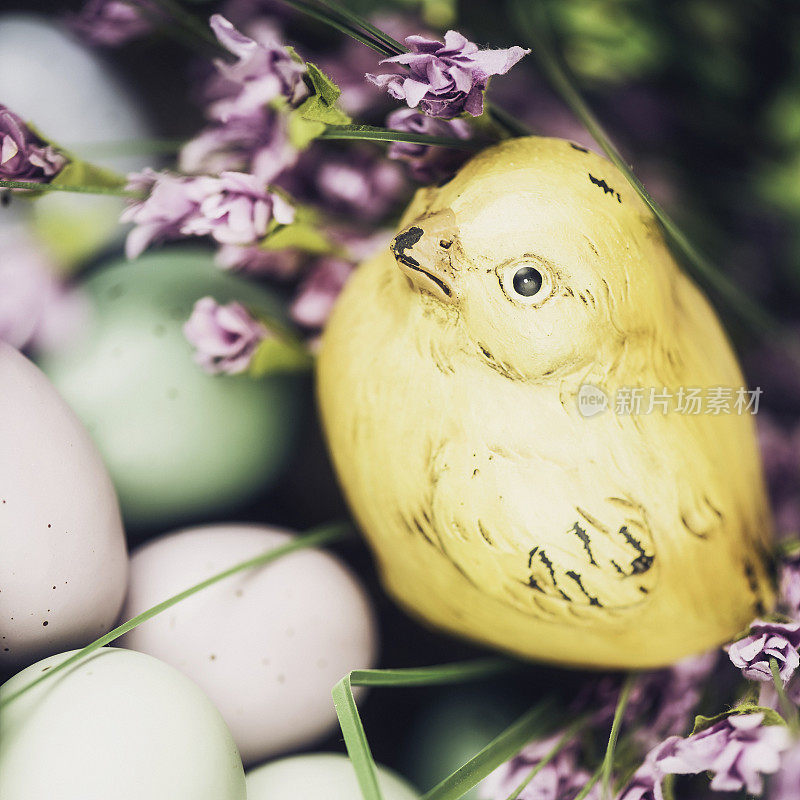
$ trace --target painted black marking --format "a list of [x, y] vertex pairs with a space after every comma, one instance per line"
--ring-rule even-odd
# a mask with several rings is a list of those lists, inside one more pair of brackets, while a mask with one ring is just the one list
[[566, 572], [567, 577], [571, 578], [578, 586], [580, 590], [586, 597], [588, 599], [591, 606], [599, 607], [603, 607], [598, 598], [590, 595], [583, 585], [581, 576], [573, 570]]
[[589, 153], [588, 149], [575, 143], [571, 142], [569, 143], [571, 147], [575, 150], [585, 153]]
[[614, 568], [620, 575], [627, 576], [627, 574], [622, 568], [615, 560], [611, 560], [611, 564]]
[[603, 190], [605, 194], [610, 194], [617, 199], [618, 202], [621, 203], [621, 198], [618, 192], [617, 192], [610, 186], [607, 183], [604, 179], [599, 179], [588, 173], [588, 176], [591, 182]]
[[450, 241], [444, 240], [440, 240], [439, 245], [440, 247], [444, 249], [448, 249], [452, 246], [453, 242], [452, 240]]
[[532, 564], [534, 556], [535, 556], [538, 551], [538, 546], [532, 549], [529, 553], [529, 557], [528, 568], [532, 568]]
[[652, 566], [654, 560], [654, 556], [642, 555], [631, 561], [632, 575], [641, 574], [648, 571]]
[[589, 557], [591, 565], [598, 566], [594, 558], [591, 548], [591, 543], [589, 535], [585, 529], [581, 528], [577, 521], [569, 531], [573, 533], [579, 538], [582, 543], [584, 549]]
[[390, 248], [396, 259], [408, 266], [413, 267], [419, 267], [419, 262], [415, 259], [406, 255], [405, 251], [415, 245], [421, 238], [424, 234], [423, 228], [412, 226], [405, 231], [397, 235], [390, 244]]
[[554, 587], [559, 592], [563, 599], [568, 601], [572, 601], [572, 598], [567, 595], [558, 585], [552, 561], [547, 557], [543, 550], [538, 552], [539, 559], [548, 571], [550, 575]]
[[494, 547], [494, 543], [491, 537], [486, 530], [480, 520], [478, 520], [478, 528], [481, 536], [487, 544]]

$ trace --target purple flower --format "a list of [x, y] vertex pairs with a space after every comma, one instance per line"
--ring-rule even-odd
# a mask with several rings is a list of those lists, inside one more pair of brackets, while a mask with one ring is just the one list
[[337, 298], [354, 268], [353, 264], [340, 258], [325, 257], [318, 260], [307, 277], [301, 285], [290, 309], [290, 313], [295, 322], [309, 328], [321, 328], [325, 325]]
[[186, 177], [146, 170], [129, 176], [128, 190], [148, 192], [146, 199], [133, 201], [122, 215], [121, 220], [136, 225], [127, 238], [126, 251], [129, 258], [135, 258], [154, 241], [181, 237], [210, 235], [220, 244], [250, 245], [264, 238], [272, 221], [287, 225], [294, 220], [294, 208], [278, 194], [268, 191], [264, 183], [252, 175], [234, 172], [224, 172], [218, 177]]
[[[661, 774], [696, 774], [707, 771], [714, 774], [709, 788], [716, 791], [736, 791], [744, 789], [751, 794], [759, 795], [763, 788], [762, 774], [774, 774], [780, 768], [780, 754], [790, 746], [790, 733], [784, 725], [763, 725], [764, 713], [753, 713], [730, 716], [702, 731], [686, 738], [677, 740], [666, 753], [660, 755], [655, 761], [655, 768]], [[656, 800], [661, 798], [656, 794]]]
[[784, 684], [788, 682], [800, 664], [800, 655], [797, 650], [800, 645], [800, 622], [784, 623], [759, 621], [752, 623], [749, 635], [728, 646], [728, 654], [733, 664], [741, 670], [746, 679], [768, 683], [773, 680], [770, 668], [770, 660], [775, 659], [779, 666], [780, 676]]
[[296, 163], [299, 154], [289, 141], [284, 117], [275, 110], [264, 109], [252, 113], [249, 117], [234, 117], [224, 123], [218, 123], [206, 128], [197, 136], [185, 144], [180, 153], [179, 165], [182, 171], [194, 174], [218, 174], [224, 171], [248, 171], [265, 182], [271, 182], [282, 172]]
[[72, 29], [90, 44], [113, 47], [147, 34], [153, 30], [153, 15], [159, 15], [158, 9], [146, 0], [129, 1], [119, 0], [89, 0], [78, 14], [70, 16], [67, 21]]
[[420, 107], [429, 116], [451, 119], [465, 111], [473, 116], [480, 116], [483, 110], [483, 93], [487, 87], [490, 76], [504, 74], [525, 55], [531, 51], [517, 46], [502, 50], [482, 50], [459, 33], [451, 30], [446, 33], [443, 42], [420, 36], [409, 36], [405, 40], [411, 51], [382, 60], [380, 64], [389, 63], [407, 67], [405, 74], [366, 74], [367, 79], [388, 91], [390, 95], [399, 100], [405, 100], [410, 108]]
[[[580, 791], [591, 778], [590, 773], [578, 765], [577, 742], [571, 742], [547, 763], [518, 795], [519, 800], [567, 800]], [[505, 800], [522, 782], [540, 761], [552, 750], [561, 737], [555, 736], [528, 745], [516, 756], [492, 772], [480, 785], [480, 796], [485, 800]], [[600, 800], [600, 787], [596, 784], [587, 796], [588, 800]]]
[[[455, 150], [421, 144], [398, 142], [392, 142], [388, 150], [388, 158], [406, 161], [414, 178], [423, 183], [436, 181], [453, 172], [467, 157], [465, 153]], [[394, 130], [467, 140], [471, 135], [471, 129], [465, 121], [460, 119], [444, 120], [431, 117], [410, 108], [401, 108], [391, 113], [387, 119], [387, 127]]]
[[213, 374], [236, 374], [246, 371], [258, 346], [270, 334], [265, 326], [251, 316], [243, 306], [236, 302], [221, 305], [211, 297], [204, 297], [197, 301], [190, 317], [183, 327], [184, 334], [195, 349], [195, 361], [206, 371]]
[[220, 96], [209, 108], [209, 114], [214, 119], [224, 122], [236, 117], [250, 118], [253, 113], [261, 110], [271, 102], [280, 97], [287, 99], [292, 105], [298, 105], [309, 93], [303, 79], [306, 69], [304, 64], [295, 60], [289, 52], [275, 37], [271, 29], [260, 28], [258, 40], [245, 36], [220, 14], [211, 16], [210, 25], [220, 43], [239, 59], [233, 64], [218, 60], [214, 63], [222, 80], [217, 82], [211, 92]]
[[56, 151], [53, 147], [42, 142], [27, 126], [20, 118], [4, 105], [0, 105], [0, 180], [44, 183], [52, 179], [67, 163], [67, 159]]
[[800, 784], [800, 743], [795, 742], [791, 748], [784, 752], [780, 768], [770, 781], [768, 794], [769, 800], [797, 800]]
[[680, 741], [680, 737], [671, 736], [651, 749], [642, 764], [619, 794], [618, 800], [664, 800], [662, 788], [662, 783], [666, 774], [658, 766], [660, 759], [673, 753], [676, 743]]

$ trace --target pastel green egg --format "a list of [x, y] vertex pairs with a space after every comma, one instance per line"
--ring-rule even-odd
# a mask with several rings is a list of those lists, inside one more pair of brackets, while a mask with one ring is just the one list
[[[298, 800], [302, 798], [324, 798], [328, 800], [355, 800], [361, 796], [354, 770], [346, 755], [334, 753], [317, 753], [290, 757], [269, 763], [248, 772], [246, 778], [248, 800]], [[378, 766], [378, 781], [384, 800], [420, 800], [420, 795], [405, 781], [386, 768]]]
[[61, 351], [48, 354], [41, 361], [42, 368], [88, 428], [102, 454], [117, 490], [125, 520], [129, 526], [164, 525], [234, 508], [268, 488], [283, 469], [294, 444], [302, 410], [302, 380], [294, 376], [277, 375], [258, 380], [243, 376], [211, 376], [196, 364], [181, 328], [198, 299], [209, 294], [221, 303], [238, 300], [257, 312], [281, 314], [276, 295], [248, 280], [220, 271], [206, 251], [181, 248], [146, 255], [134, 262], [118, 261], [90, 276], [83, 284], [92, 308], [83, 338]]

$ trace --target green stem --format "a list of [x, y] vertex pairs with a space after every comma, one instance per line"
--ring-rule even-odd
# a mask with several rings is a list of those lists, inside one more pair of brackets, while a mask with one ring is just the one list
[[676, 775], [672, 774], [667, 774], [662, 782], [662, 789], [664, 800], [675, 800], [674, 788]]
[[119, 188], [104, 186], [78, 185], [68, 185], [7, 180], [0, 180], [0, 188], [32, 190], [38, 193], [54, 191], [101, 195], [110, 195], [135, 198], [142, 197], [140, 193]]
[[781, 713], [792, 731], [796, 734], [798, 731], [798, 714], [797, 709], [788, 697], [786, 693], [782, 677], [780, 675], [780, 668], [776, 659], [773, 656], [769, 661], [773, 684], [778, 697]]
[[601, 780], [602, 774], [602, 764], [593, 774], [589, 780], [575, 797], [573, 800], [584, 800], [597, 783]]
[[237, 564], [173, 596], [129, 620], [75, 653], [67, 659], [14, 692], [0, 700], [0, 710], [40, 683], [72, 665], [89, 654], [109, 644], [138, 626], [189, 597], [219, 582], [240, 572], [265, 565], [291, 552], [310, 547], [319, 547], [345, 538], [353, 533], [350, 523], [333, 523], [313, 530], [265, 553]]
[[481, 150], [485, 145], [476, 141], [430, 135], [411, 132], [397, 131], [390, 129], [364, 125], [350, 125], [348, 126], [328, 126], [318, 138], [332, 140], [363, 140], [381, 142], [403, 142], [467, 150]]
[[[510, 0], [512, 14], [521, 30], [527, 38], [544, 72], [557, 92], [581, 121], [612, 162], [625, 176], [632, 186], [659, 221], [675, 247], [685, 258], [690, 266], [747, 322], [761, 334], [774, 331], [778, 325], [771, 315], [739, 288], [690, 242], [677, 225], [651, 196], [624, 160], [558, 60], [551, 47], [546, 33], [549, 29], [547, 18], [540, 0], [534, 3], [529, 0]], [[531, 20], [531, 8], [536, 16], [536, 20]]]
[[566, 730], [562, 736], [554, 746], [536, 765], [528, 774], [525, 778], [508, 797], [507, 800], [516, 800], [521, 792], [527, 787], [540, 771], [558, 755], [573, 739], [579, 727], [583, 725], [584, 720], [582, 719], [577, 721]]
[[165, 14], [176, 22], [188, 33], [197, 38], [217, 52], [230, 57], [230, 53], [223, 47], [219, 43], [206, 24], [202, 22], [193, 14], [187, 11], [175, 0], [151, 0], [154, 4], [163, 10]]
[[638, 676], [634, 673], [630, 673], [625, 680], [618, 699], [607, 746], [603, 761], [600, 768], [600, 773], [602, 780], [601, 800], [611, 800], [611, 780], [617, 743], [625, 711], [629, 701], [631, 692], [636, 682]]

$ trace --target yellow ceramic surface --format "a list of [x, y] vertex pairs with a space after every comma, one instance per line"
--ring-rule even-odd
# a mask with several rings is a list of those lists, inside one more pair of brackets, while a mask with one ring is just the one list
[[[448, 184], [418, 192], [389, 251], [359, 267], [340, 299], [325, 334], [319, 360], [319, 401], [330, 447], [347, 498], [379, 561], [388, 589], [404, 606], [435, 625], [522, 656], [569, 664], [604, 667], [647, 667], [666, 664], [729, 639], [773, 602], [766, 566], [771, 526], [751, 413], [682, 413], [675, 407], [681, 389], [725, 387], [735, 396], [743, 381], [735, 356], [709, 303], [673, 261], [654, 219], [621, 174], [607, 160], [560, 139], [527, 138], [508, 141], [476, 156]], [[642, 413], [616, 413], [616, 402], [637, 386], [643, 393]], [[667, 414], [658, 405], [648, 414], [650, 388], [673, 396]], [[596, 414], [589, 402], [604, 392], [610, 406]]]

